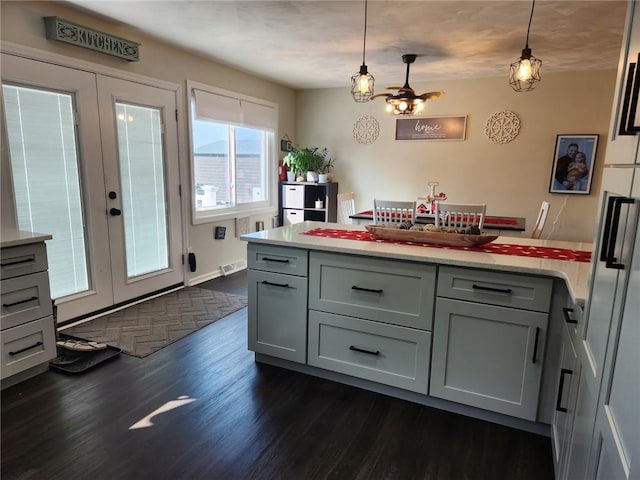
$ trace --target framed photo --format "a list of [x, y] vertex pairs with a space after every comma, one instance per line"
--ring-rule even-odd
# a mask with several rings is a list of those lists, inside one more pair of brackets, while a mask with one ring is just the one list
[[566, 134], [557, 136], [549, 189], [549, 193], [574, 194], [590, 195], [597, 149], [599, 134]]

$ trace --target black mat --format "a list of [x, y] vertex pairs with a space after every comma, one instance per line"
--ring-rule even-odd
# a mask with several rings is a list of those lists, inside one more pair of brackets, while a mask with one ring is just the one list
[[[49, 362], [50, 368], [62, 372], [74, 374], [83, 372], [104, 362], [120, 355], [122, 349], [108, 345], [106, 349], [94, 351], [74, 351], [61, 347], [57, 347], [58, 356]], [[60, 333], [59, 340], [66, 340], [70, 339], [77, 340], [85, 340], [80, 338]]]

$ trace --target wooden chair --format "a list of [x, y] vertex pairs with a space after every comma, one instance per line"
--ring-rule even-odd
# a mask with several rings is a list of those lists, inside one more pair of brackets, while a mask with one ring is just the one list
[[337, 195], [338, 208], [339, 216], [339, 223], [348, 224], [353, 224], [353, 219], [350, 218], [351, 215], [355, 214], [355, 197], [353, 192], [349, 192], [345, 193], [341, 193]]
[[413, 221], [415, 216], [416, 202], [402, 201], [389, 201], [374, 199], [373, 218], [373, 225], [398, 224], [407, 221]]
[[457, 204], [436, 202], [435, 222], [436, 226], [441, 226], [449, 228], [467, 229], [472, 226], [477, 226], [481, 231], [483, 227], [486, 209], [486, 204]]
[[543, 201], [534, 227], [532, 233], [531, 238], [535, 239], [539, 239], [545, 224], [548, 213], [550, 207], [550, 203], [546, 201]]

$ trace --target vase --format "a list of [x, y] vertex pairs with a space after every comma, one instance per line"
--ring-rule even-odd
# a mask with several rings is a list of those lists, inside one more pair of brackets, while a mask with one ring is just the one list
[[295, 172], [291, 171], [287, 171], [287, 181], [290, 182], [294, 182], [296, 177]]
[[319, 175], [318, 173], [318, 182], [321, 183], [328, 183], [328, 174], [324, 173], [320, 173]]
[[307, 182], [318, 182], [318, 173], [313, 171], [308, 171], [307, 174]]

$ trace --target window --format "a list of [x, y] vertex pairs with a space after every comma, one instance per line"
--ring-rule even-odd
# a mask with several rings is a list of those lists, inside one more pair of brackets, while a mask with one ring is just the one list
[[268, 209], [271, 202], [271, 182], [276, 181], [269, 173], [275, 170], [274, 134], [277, 124], [277, 112], [275, 106], [262, 104], [253, 99], [237, 98], [232, 94], [201, 86], [191, 89], [192, 168], [194, 224], [222, 217]]

